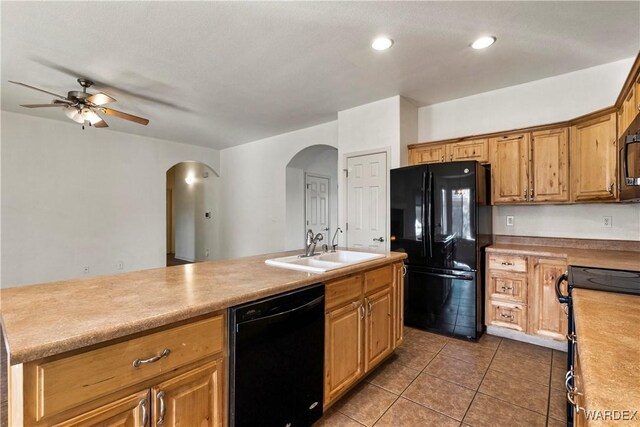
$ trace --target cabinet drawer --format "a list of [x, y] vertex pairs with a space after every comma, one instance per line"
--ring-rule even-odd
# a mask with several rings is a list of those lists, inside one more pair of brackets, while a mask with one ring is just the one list
[[488, 323], [492, 325], [509, 328], [519, 331], [525, 332], [527, 328], [527, 310], [525, 305], [506, 303], [492, 300], [488, 309]]
[[393, 283], [393, 267], [390, 265], [384, 267], [369, 271], [364, 273], [364, 291], [366, 295], [371, 292]]
[[325, 309], [328, 310], [346, 303], [351, 302], [360, 298], [362, 291], [362, 275], [361, 274], [334, 281], [327, 282], [325, 286]]
[[511, 271], [520, 272], [527, 272], [527, 257], [523, 256], [519, 256], [498, 254], [490, 254], [488, 258], [488, 269]]
[[495, 299], [519, 302], [526, 304], [527, 300], [527, 275], [520, 273], [507, 273], [490, 271], [489, 274], [488, 288], [490, 293], [490, 298]]
[[[222, 315], [180, 326], [63, 358], [49, 359], [34, 362], [25, 367], [25, 411], [38, 421], [83, 403], [136, 384], [177, 368], [222, 351], [224, 347], [224, 317]], [[138, 359], [143, 360], [162, 354], [165, 349], [169, 351], [167, 355], [152, 363], [143, 363], [136, 367], [133, 362]]]

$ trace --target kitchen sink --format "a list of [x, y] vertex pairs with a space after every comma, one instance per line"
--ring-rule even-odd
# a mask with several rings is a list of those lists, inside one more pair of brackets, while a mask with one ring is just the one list
[[384, 257], [384, 254], [337, 250], [339, 251], [319, 254], [310, 257], [292, 256], [265, 260], [266, 264], [283, 268], [298, 270], [316, 273], [320, 273]]

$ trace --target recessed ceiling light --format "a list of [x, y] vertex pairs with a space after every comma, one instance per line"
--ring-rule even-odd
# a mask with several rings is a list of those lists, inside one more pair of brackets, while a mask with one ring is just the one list
[[387, 37], [377, 37], [372, 43], [372, 48], [376, 50], [385, 50], [390, 48], [393, 44], [393, 40]]
[[496, 39], [496, 37], [490, 36], [484, 36], [475, 40], [471, 45], [472, 48], [477, 49], [483, 49], [488, 47], [495, 43]]

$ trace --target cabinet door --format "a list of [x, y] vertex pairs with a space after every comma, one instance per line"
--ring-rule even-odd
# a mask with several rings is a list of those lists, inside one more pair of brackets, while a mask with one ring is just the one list
[[223, 374], [223, 363], [221, 359], [209, 363], [166, 381], [152, 388], [152, 394], [154, 401], [152, 426], [222, 426], [223, 420], [222, 378]]
[[411, 149], [410, 158], [410, 165], [444, 162], [446, 159], [446, 148], [445, 144], [430, 144], [426, 145]]
[[404, 312], [404, 263], [398, 263], [394, 265], [393, 301], [393, 310], [394, 348], [401, 344], [403, 340]]
[[618, 113], [618, 137], [619, 137], [625, 134], [628, 128], [635, 118], [638, 111], [637, 107], [636, 102], [638, 96], [636, 92], [637, 86], [633, 84], [630, 89], [627, 93], [624, 99], [620, 109]]
[[532, 183], [530, 197], [534, 202], [561, 201], [569, 201], [568, 132], [568, 127], [543, 131], [533, 132], [531, 142], [531, 161]]
[[363, 333], [363, 321], [365, 310], [362, 301], [358, 299], [342, 307], [329, 311], [325, 318], [325, 406], [343, 392], [363, 375], [363, 355], [362, 351]]
[[392, 286], [390, 285], [380, 290], [365, 297], [365, 306], [366, 310], [365, 325], [365, 372], [369, 372], [374, 367], [393, 351], [392, 298]]
[[91, 427], [147, 427], [150, 413], [149, 396], [149, 389], [144, 390], [100, 407], [56, 425], [58, 427]]
[[617, 156], [616, 123], [615, 112], [574, 126], [571, 130], [571, 140], [570, 144], [571, 158], [571, 187], [572, 201], [584, 201], [615, 200], [617, 196]]
[[492, 182], [492, 202], [496, 204], [505, 203], [524, 202], [528, 201], [529, 171], [528, 165], [529, 159], [529, 134], [517, 134], [513, 135], [506, 135], [490, 139], [490, 151], [492, 170], [491, 174]]
[[489, 156], [488, 139], [479, 139], [477, 140], [472, 140], [447, 144], [447, 159], [450, 161], [454, 161], [475, 160], [481, 163], [489, 163]]
[[567, 265], [565, 261], [561, 259], [538, 259], [534, 260], [533, 277], [533, 282], [529, 286], [529, 334], [537, 335], [562, 341], [566, 341], [567, 327], [567, 317], [557, 299], [555, 289], [555, 285], [557, 278], [563, 274], [567, 269]]

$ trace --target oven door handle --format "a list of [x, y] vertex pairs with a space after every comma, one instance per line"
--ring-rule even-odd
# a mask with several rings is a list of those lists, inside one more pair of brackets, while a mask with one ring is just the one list
[[555, 286], [556, 295], [558, 300], [561, 304], [564, 304], [569, 303], [569, 295], [563, 295], [560, 288], [560, 284], [564, 281], [568, 280], [568, 276], [567, 273], [563, 273], [565, 274], [560, 275], [556, 281]]

